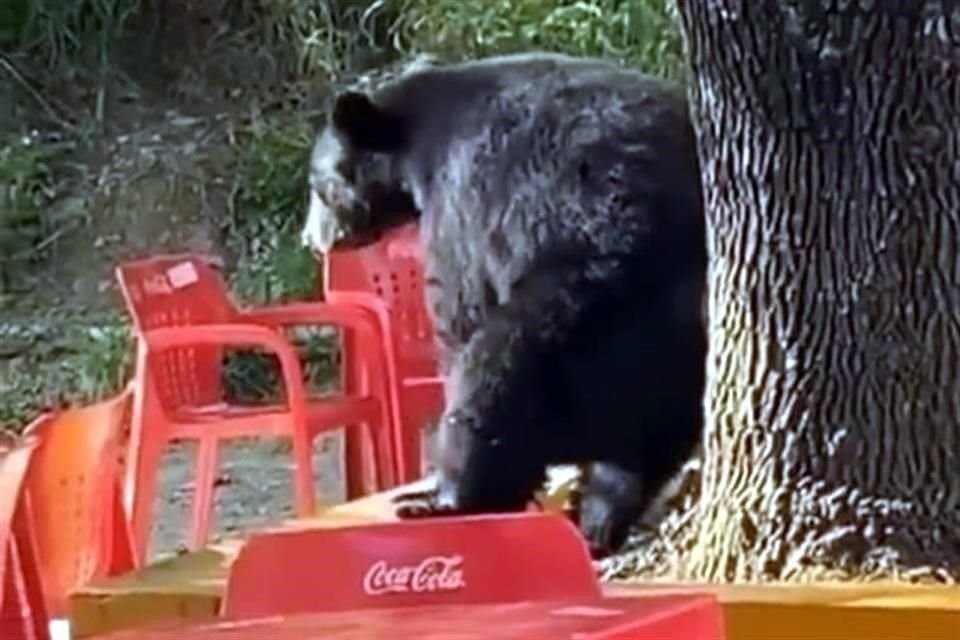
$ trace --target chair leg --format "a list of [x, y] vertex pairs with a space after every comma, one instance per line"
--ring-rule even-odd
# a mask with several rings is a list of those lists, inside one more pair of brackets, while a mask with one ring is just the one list
[[[24, 566], [28, 562], [22, 557], [26, 552], [21, 548], [26, 545], [13, 537], [7, 545], [8, 549], [3, 551], [8, 554], [3, 578], [4, 584], [0, 585], [0, 621], [2, 625], [4, 640], [49, 640], [49, 616], [37, 578], [35, 567], [31, 570]], [[29, 571], [33, 576], [23, 575]]]
[[343, 428], [342, 435], [343, 440], [342, 451], [344, 466], [345, 496], [348, 501], [364, 496], [368, 493], [369, 471], [370, 466], [367, 454], [365, 431], [361, 425], [348, 425]]
[[188, 545], [191, 550], [201, 549], [208, 541], [210, 524], [213, 508], [214, 487], [218, 462], [218, 440], [214, 438], [202, 438], [198, 445], [193, 501], [193, 511]]
[[394, 454], [392, 444], [392, 435], [387, 427], [375, 428], [375, 425], [365, 424], [363, 428], [373, 445], [373, 454], [371, 458], [374, 473], [375, 491], [383, 491], [395, 487], [399, 482], [398, 469], [395, 465], [396, 456]]
[[159, 470], [166, 443], [160, 438], [151, 437], [143, 439], [137, 449], [131, 452], [131, 457], [135, 457], [135, 466], [128, 478], [130, 526], [136, 563], [140, 565], [146, 564], [151, 536]]
[[[16, 584], [15, 592], [20, 596], [14, 595], [12, 605], [19, 605], [19, 616], [13, 615], [14, 620], [19, 617], [23, 624], [21, 628], [29, 640], [49, 640], [48, 629], [51, 615], [65, 616], [66, 604], [62, 602], [48, 601], [42, 588], [40, 562], [36, 538], [32, 527], [33, 519], [30, 495], [24, 492], [21, 496], [21, 503], [10, 525], [12, 534], [7, 545], [10, 555], [7, 560], [12, 560], [7, 569]], [[0, 600], [5, 600], [4, 594], [0, 592]], [[4, 611], [0, 611], [0, 616], [7, 617]], [[1, 590], [6, 585], [0, 585]], [[6, 633], [0, 636], [6, 638]]]
[[294, 468], [294, 483], [295, 503], [298, 517], [305, 518], [314, 516], [316, 512], [316, 492], [314, 487], [313, 464], [313, 439], [295, 432], [292, 443]]
[[139, 567], [134, 553], [132, 536], [129, 523], [123, 508], [121, 492], [119, 482], [114, 481], [111, 493], [111, 511], [107, 528], [104, 561], [101, 571], [102, 574], [109, 577], [125, 573]]

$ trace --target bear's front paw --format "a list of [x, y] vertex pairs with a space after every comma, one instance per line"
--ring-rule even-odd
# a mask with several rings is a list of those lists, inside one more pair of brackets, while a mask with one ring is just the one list
[[457, 514], [457, 509], [449, 498], [449, 492], [442, 490], [439, 485], [425, 490], [411, 491], [397, 495], [390, 501], [395, 505], [395, 513], [399, 519], [412, 519]]
[[403, 519], [412, 519], [428, 517], [438, 514], [439, 506], [437, 500], [436, 489], [429, 489], [431, 490], [411, 492], [398, 495], [393, 498], [391, 502], [395, 505], [395, 513], [398, 518]]

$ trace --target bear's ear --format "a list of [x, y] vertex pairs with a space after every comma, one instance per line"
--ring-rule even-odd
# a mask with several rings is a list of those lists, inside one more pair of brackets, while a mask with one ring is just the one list
[[337, 96], [332, 111], [331, 121], [336, 131], [343, 136], [354, 146], [360, 149], [373, 152], [389, 152], [401, 150], [407, 143], [405, 122], [402, 118], [375, 104], [367, 95], [358, 92], [348, 91]]

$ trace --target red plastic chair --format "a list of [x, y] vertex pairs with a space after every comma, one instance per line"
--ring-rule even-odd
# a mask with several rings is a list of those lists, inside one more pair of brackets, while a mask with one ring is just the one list
[[[138, 349], [132, 432], [125, 481], [125, 503], [131, 518], [137, 558], [143, 560], [149, 535], [157, 472], [164, 446], [173, 439], [198, 440], [193, 510], [188, 547], [194, 550], [204, 545], [208, 535], [219, 440], [247, 436], [285, 436], [293, 438], [294, 478], [297, 512], [302, 516], [313, 515], [315, 507], [311, 449], [312, 440], [318, 433], [343, 427], [363, 426], [364, 435], [372, 439], [374, 470], [380, 490], [395, 485], [389, 393], [380, 355], [383, 350], [382, 338], [374, 323], [360, 311], [322, 303], [299, 303], [242, 311], [237, 309], [227, 293], [222, 279], [210, 260], [194, 255], [163, 255], [118, 266], [117, 276], [138, 336]], [[356, 335], [355, 385], [348, 394], [308, 400], [296, 351], [280, 332], [287, 325], [333, 325]], [[238, 407], [223, 403], [221, 376], [223, 349], [228, 346], [264, 347], [279, 358], [286, 402], [282, 405]], [[372, 465], [362, 450], [355, 450], [345, 460], [348, 471]], [[348, 499], [372, 490], [368, 486], [348, 486]]]
[[28, 471], [24, 486], [31, 505], [31, 523], [41, 561], [41, 579], [47, 609], [51, 617], [62, 618], [69, 616], [68, 594], [95, 579], [124, 573], [135, 568], [130, 530], [121, 502], [119, 457], [122, 433], [129, 415], [131, 392], [130, 387], [122, 393], [106, 401], [43, 416], [28, 427], [26, 434], [36, 436], [38, 444]]
[[8, 450], [0, 444], [0, 638], [7, 640], [49, 640], [49, 617], [45, 604], [41, 585], [40, 566], [35, 538], [30, 526], [31, 513], [29, 497], [23, 492], [23, 485], [37, 442], [31, 439], [18, 442]]
[[[324, 301], [342, 308], [359, 308], [372, 315], [386, 338], [385, 358], [390, 376], [394, 414], [400, 416], [396, 424], [395, 445], [399, 452], [399, 483], [404, 484], [417, 480], [423, 474], [422, 429], [425, 423], [439, 418], [444, 406], [443, 379], [439, 376], [433, 326], [424, 299], [422, 252], [417, 225], [408, 225], [386, 233], [377, 243], [358, 249], [337, 249], [330, 252], [323, 262]], [[344, 348], [345, 353], [352, 353], [352, 348]]]
[[473, 604], [602, 597], [587, 547], [576, 529], [567, 519], [553, 514], [521, 513], [407, 521], [338, 528], [267, 533], [254, 536], [245, 544], [230, 569], [222, 613], [232, 618], [357, 609], [401, 607], [431, 604]]

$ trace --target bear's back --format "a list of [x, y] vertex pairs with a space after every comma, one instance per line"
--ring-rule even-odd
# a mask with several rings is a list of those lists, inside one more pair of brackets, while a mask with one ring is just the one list
[[374, 95], [376, 103], [404, 116], [416, 137], [415, 144], [433, 149], [448, 147], [457, 141], [478, 135], [493, 121], [500, 119], [512, 120], [534, 117], [534, 107], [553, 104], [557, 111], [579, 107], [583, 101], [642, 104], [646, 107], [656, 105], [660, 113], [686, 118], [686, 100], [679, 88], [659, 78], [600, 59], [574, 57], [552, 53], [521, 53], [487, 58], [443, 66], [422, 66], [409, 71], [379, 88]]
[[[531, 52], [429, 68], [409, 72], [375, 93], [375, 101], [408, 121], [413, 145], [404, 161], [406, 174], [421, 213], [430, 301], [442, 329], [457, 335], [453, 342], [462, 342], [482, 323], [488, 308], [506, 301], [514, 284], [559, 252], [569, 251], [603, 260], [612, 255], [637, 260], [638, 270], [656, 273], [650, 266], [660, 263], [665, 269], [676, 256], [695, 259], [702, 248], [673, 243], [675, 238], [696, 238], [689, 225], [702, 225], [694, 136], [682, 91], [661, 79], [602, 60]], [[658, 237], [660, 247], [650, 248], [648, 238]], [[660, 251], [673, 251], [673, 256], [659, 256]]]
[[461, 274], [477, 305], [481, 291], [489, 297], [491, 287], [502, 300], [508, 288], [539, 256], [565, 243], [600, 253], [630, 254], [652, 229], [701, 223], [700, 202], [681, 199], [700, 190], [694, 135], [682, 92], [663, 80], [601, 60], [540, 53], [502, 56], [412, 72], [378, 93], [376, 101], [404, 115], [411, 124], [413, 146], [405, 160], [405, 172], [422, 215], [426, 244], [441, 263], [438, 271]]

